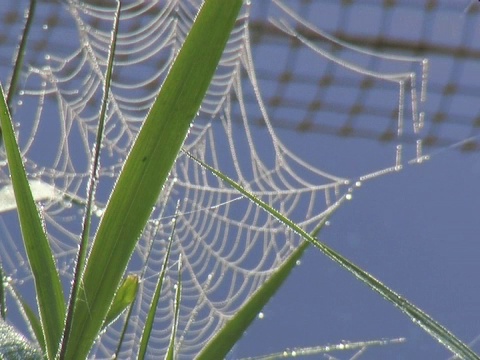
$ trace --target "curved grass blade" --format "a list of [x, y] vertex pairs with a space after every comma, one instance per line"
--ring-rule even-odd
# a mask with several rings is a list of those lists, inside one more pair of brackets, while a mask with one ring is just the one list
[[295, 266], [297, 262], [302, 256], [309, 243], [305, 240], [289, 257], [285, 262], [251, 297], [224, 326], [208, 343], [196, 357], [197, 360], [206, 360], [216, 358], [224, 358], [238, 341], [265, 305], [282, 285]]
[[[120, 335], [115, 353], [112, 357], [112, 359], [118, 359], [121, 349], [125, 335], [127, 331], [131, 316], [134, 308], [133, 306], [134, 302], [132, 302], [129, 307], [129, 309], [127, 315], [126, 315], [124, 324]], [[138, 287], [137, 289], [137, 294], [138, 292]], [[136, 294], [135, 297], [136, 299]]]
[[[158, 302], [160, 298], [161, 291], [166, 274], [167, 269], [172, 245], [176, 228], [177, 215], [175, 216], [171, 234], [169, 238], [168, 244], [165, 255], [162, 265], [161, 269], [155, 288], [154, 292], [145, 323], [141, 338], [138, 352], [137, 359], [142, 360], [146, 357], [145, 356], [149, 340], [155, 317]], [[178, 210], [178, 204], [177, 206], [177, 212]], [[150, 250], [149, 253], [150, 256]]]
[[187, 155], [203, 167], [208, 170], [252, 201], [258, 206], [265, 210], [272, 216], [298, 234], [305, 240], [309, 242], [316, 247], [332, 260], [347, 270], [358, 279], [365, 283], [370, 288], [380, 294], [382, 297], [391, 302], [412, 320], [416, 324], [438, 341], [444, 346], [455, 354], [463, 359], [470, 360], [479, 360], [480, 357], [476, 354], [463, 342], [422, 310], [386, 286], [367, 272], [362, 269], [326, 245], [310, 235], [295, 223], [267, 204], [246, 190], [240, 185], [209, 165], [198, 159], [186, 151], [184, 151]]
[[[37, 0], [30, 0], [30, 5], [26, 17], [26, 21], [25, 25], [18, 48], [15, 61], [14, 62], [14, 67], [11, 80], [9, 85], [7, 97], [7, 103], [10, 107], [13, 99], [22, 70], [24, 55], [25, 55], [26, 47], [27, 42], [31, 27], [33, 21], [36, 8]], [[0, 136], [1, 134], [1, 128], [0, 130]]]
[[120, 287], [116, 293], [111, 306], [107, 314], [104, 325], [104, 329], [110, 325], [113, 322], [124, 312], [126, 308], [132, 305], [135, 300], [138, 288], [139, 279], [137, 275], [128, 275], [125, 279]]
[[324, 346], [306, 347], [302, 348], [288, 349], [281, 352], [255, 357], [244, 358], [239, 360], [270, 360], [294, 358], [301, 356], [310, 356], [323, 354], [338, 351], [345, 351], [358, 350], [362, 351], [370, 347], [379, 346], [384, 346], [403, 343], [407, 340], [404, 338], [398, 338], [394, 339], [376, 340], [356, 342], [347, 342], [343, 341], [339, 344], [333, 344]]
[[181, 147], [191, 123], [197, 112], [208, 87], [242, 4], [242, 0], [207, 0], [203, 4], [187, 37], [177, 56], [128, 156], [102, 218], [88, 259], [74, 311], [71, 335], [67, 347], [65, 358], [85, 358], [101, 328], [111, 303], [113, 295], [120, 282], [134, 248]]
[[[18, 80], [21, 74], [28, 35], [29, 35], [36, 8], [36, 0], [30, 0], [30, 4], [29, 9], [26, 16], [26, 21], [22, 36], [21, 37], [20, 44], [17, 51], [16, 58], [14, 62], [14, 67], [7, 94], [6, 99], [9, 110], [11, 107], [11, 103], [13, 99], [17, 86]], [[0, 124], [0, 147], [3, 143], [2, 136], [2, 127]]]
[[60, 351], [60, 359], [66, 351], [66, 345], [70, 337], [72, 320], [75, 305], [86, 258], [90, 235], [91, 218], [96, 186], [98, 181], [98, 173], [100, 157], [100, 150], [103, 137], [107, 107], [110, 91], [111, 81], [118, 29], [121, 7], [121, 2], [117, 0], [117, 3], [111, 35], [111, 41], [107, 63], [107, 68], [103, 85], [103, 95], [99, 117], [99, 121], [91, 163], [92, 163], [87, 186], [87, 197], [85, 207], [85, 212], [82, 225], [82, 232], [74, 273], [74, 278], [68, 308]]
[[174, 360], [176, 357], [176, 335], [178, 326], [179, 318], [180, 307], [182, 286], [182, 279], [181, 275], [182, 269], [182, 258], [180, 253], [178, 260], [178, 280], [176, 286], [175, 298], [174, 303], [174, 317], [172, 327], [172, 333], [171, 331], [170, 341], [165, 359], [168, 360]]
[[32, 195], [16, 140], [12, 123], [1, 85], [0, 86], [0, 121], [3, 131], [3, 138], [11, 177], [16, 199], [23, 240], [27, 255], [34, 279], [39, 313], [46, 346], [46, 354], [49, 358], [53, 358], [57, 350], [61, 336], [64, 321], [65, 311], [64, 297], [59, 275], [56, 268], [54, 258], [45, 232], [43, 228], [42, 221]]
[[35, 336], [35, 338], [41, 349], [45, 352], [45, 342], [43, 336], [42, 327], [39, 319], [36, 314], [33, 310], [29, 305], [17, 291], [13, 284], [9, 284], [9, 289], [17, 302], [19, 304], [21, 313], [26, 317], [26, 321], [28, 321], [28, 325]]

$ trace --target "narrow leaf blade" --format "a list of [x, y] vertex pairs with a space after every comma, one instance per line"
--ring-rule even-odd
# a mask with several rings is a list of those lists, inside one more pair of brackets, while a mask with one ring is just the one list
[[85, 269], [82, 288], [77, 297], [70, 340], [67, 346], [66, 358], [78, 357], [82, 358], [86, 357], [102, 325], [116, 289], [122, 277], [131, 254], [169, 173], [207, 89], [242, 4], [242, 0], [206, 0], [203, 5], [170, 71], [125, 163], [102, 219]]
[[422, 310], [386, 286], [367, 272], [362, 269], [326, 245], [310, 235], [295, 223], [245, 189], [237, 183], [209, 165], [185, 151], [188, 156], [245, 196], [267, 212], [320, 250], [328, 257], [350, 272], [354, 276], [380, 295], [387, 300], [391, 302], [412, 320], [416, 324], [448, 349], [463, 359], [480, 360], [480, 357], [476, 354], [463, 342]]
[[30, 188], [16, 140], [12, 123], [1, 85], [0, 86], [0, 123], [11, 176], [18, 210], [24, 245], [35, 282], [37, 300], [46, 346], [47, 357], [53, 358], [57, 350], [62, 331], [65, 313], [65, 306], [64, 297], [59, 275], [57, 271], [54, 258], [46, 235], [43, 228], [41, 219]]
[[149, 340], [154, 321], [158, 303], [160, 296], [163, 284], [167, 271], [170, 254], [175, 232], [176, 226], [176, 217], [175, 217], [171, 233], [159, 276], [157, 281], [151, 303], [149, 309], [140, 341], [140, 344], [138, 352], [137, 359], [142, 360], [145, 358], [146, 353]]
[[244, 333], [256, 317], [261, 310], [282, 285], [295, 266], [297, 262], [302, 256], [309, 243], [305, 240], [289, 257], [281, 267], [264, 283], [211, 340], [207, 344], [196, 358], [198, 360], [206, 360], [216, 358], [224, 358]]
[[105, 321], [104, 328], [117, 319], [128, 307], [132, 305], [135, 300], [138, 288], [138, 284], [139, 280], [137, 275], [128, 275], [116, 293], [111, 306], [109, 310]]
[[182, 286], [182, 258], [180, 253], [178, 261], [178, 280], [176, 286], [174, 305], [174, 315], [170, 340], [167, 352], [165, 359], [168, 360], [172, 360], [176, 359], [176, 348], [177, 344], [176, 339], [177, 335], [177, 331], [179, 320], [180, 309]]
[[18, 292], [16, 288], [12, 284], [8, 284], [9, 288], [12, 294], [20, 307], [20, 311], [25, 315], [29, 325], [34, 334], [38, 344], [39, 344], [41, 348], [45, 353], [45, 344], [43, 336], [42, 327], [40, 321], [34, 311]]

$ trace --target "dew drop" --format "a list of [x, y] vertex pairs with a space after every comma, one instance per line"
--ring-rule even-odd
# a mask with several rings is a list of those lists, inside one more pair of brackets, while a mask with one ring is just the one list
[[261, 311], [258, 315], [258, 319], [263, 319], [264, 317], [264, 313], [262, 312]]

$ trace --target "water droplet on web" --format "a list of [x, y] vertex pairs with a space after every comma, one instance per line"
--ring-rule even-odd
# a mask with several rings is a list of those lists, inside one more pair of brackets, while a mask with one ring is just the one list
[[264, 317], [264, 313], [262, 312], [261, 311], [258, 315], [258, 319], [263, 319]]
[[43, 30], [48, 30], [48, 25], [47, 24], [43, 24], [42, 27]]
[[351, 193], [347, 193], [349, 194], [346, 194], [345, 198], [347, 199], [345, 200], [351, 200], [353, 197]]
[[297, 260], [296, 262], [296, 266], [302, 265], [301, 264], [301, 260]]

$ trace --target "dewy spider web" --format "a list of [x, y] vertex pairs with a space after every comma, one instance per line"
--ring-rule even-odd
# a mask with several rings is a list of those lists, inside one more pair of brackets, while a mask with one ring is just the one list
[[[269, 117], [269, 106], [264, 106], [261, 90], [270, 91], [268, 84], [258, 84], [254, 64], [280, 62], [281, 58], [260, 59], [251, 49], [249, 27], [250, 7], [245, 5], [229, 41], [216, 74], [185, 144], [188, 151], [233, 178], [266, 202], [310, 230], [352, 193], [361, 181], [400, 169], [402, 165], [402, 137], [406, 133], [418, 136], [422, 127], [421, 102], [424, 98], [426, 63], [422, 58], [383, 57], [337, 42], [337, 50], [322, 49], [304, 35], [305, 31], [326, 36], [280, 2], [276, 2], [271, 24], [282, 34], [284, 42], [292, 41], [304, 48], [307, 66], [318, 66], [318, 74], [343, 73], [357, 79], [360, 91], [357, 96], [367, 102], [367, 93], [375, 90], [374, 84], [382, 84], [382, 91], [391, 92], [391, 110], [397, 112], [394, 135], [400, 140], [392, 145], [386, 161], [374, 157], [367, 168], [345, 169], [338, 177], [311, 165], [278, 137]], [[124, 359], [134, 357], [157, 275], [161, 265], [177, 202], [180, 206], [171, 262], [183, 254], [183, 288], [178, 337], [179, 354], [188, 357], [197, 352], [286, 258], [299, 243], [300, 239], [185, 156], [180, 155], [136, 250], [129, 271], [139, 272], [144, 266], [145, 274], [121, 355]], [[37, 13], [56, 13], [58, 19], [70, 19], [63, 27], [48, 26], [37, 21], [32, 42], [46, 35], [51, 44], [28, 56], [25, 74], [13, 114], [27, 170], [34, 186], [62, 275], [68, 280], [77, 247], [91, 151], [95, 137], [113, 10], [88, 2], [69, 2], [64, 4], [40, 2]], [[187, 34], [199, 6], [198, 2], [170, 1], [166, 3], [131, 1], [123, 2], [109, 110], [102, 150], [100, 180], [97, 192], [96, 215], [101, 217], [103, 207], [124, 159], [179, 47]], [[17, 286], [31, 278], [19, 241], [18, 225], [11, 205], [4, 208], [0, 218], [2, 241], [0, 245], [2, 263]], [[149, 350], [153, 357], [162, 356], [170, 334], [176, 270], [173, 266], [165, 283]], [[91, 355], [100, 358], [110, 357], [118, 339], [118, 327], [114, 326], [101, 337]], [[4, 160], [0, 172], [0, 194], [7, 205], [12, 193]], [[251, 117], [262, 117], [263, 127], [252, 126]], [[246, 98], [255, 99], [255, 105], [246, 102]], [[360, 84], [368, 81], [367, 92]]]

